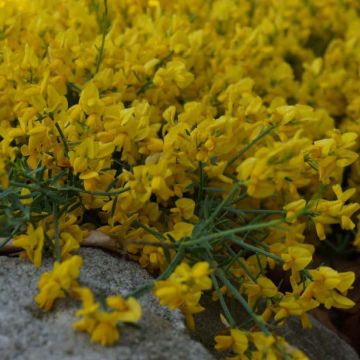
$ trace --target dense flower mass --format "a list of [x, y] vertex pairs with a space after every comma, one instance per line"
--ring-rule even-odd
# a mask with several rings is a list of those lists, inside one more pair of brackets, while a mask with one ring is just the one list
[[[290, 315], [300, 316], [304, 326], [310, 326], [307, 313], [320, 305], [344, 309], [354, 305], [346, 295], [354, 281], [354, 274], [314, 265], [313, 256], [320, 247], [360, 249], [360, 233], [356, 230], [360, 181], [359, 137], [360, 129], [360, 2], [356, 0], [265, 0], [261, 1], [243, 0], [62, 0], [0, 0], [0, 234], [23, 250], [22, 255], [40, 267], [44, 254], [51, 254], [58, 259], [53, 272], [42, 276], [36, 301], [47, 311], [56, 299], [75, 292], [82, 298], [84, 309], [77, 314], [83, 318], [74, 327], [90, 333], [92, 340], [109, 346], [119, 338], [117, 321], [138, 321], [141, 313], [133, 299], [108, 298], [107, 305], [111, 310], [101, 310], [88, 289], [76, 290], [80, 260], [72, 255], [80, 246], [88, 231], [95, 228], [117, 240], [129, 255], [158, 278], [153, 291], [162, 304], [184, 311], [190, 327], [194, 326], [193, 314], [202, 311], [201, 294], [214, 288], [213, 298], [221, 303], [230, 335], [217, 337], [217, 349], [234, 351], [237, 359], [304, 357], [278, 337], [270, 335], [269, 327], [281, 323]], [[247, 311], [253, 323], [250, 329], [234, 318], [226, 305], [231, 297]], [[275, 268], [289, 273], [284, 284], [270, 277], [268, 270]]]

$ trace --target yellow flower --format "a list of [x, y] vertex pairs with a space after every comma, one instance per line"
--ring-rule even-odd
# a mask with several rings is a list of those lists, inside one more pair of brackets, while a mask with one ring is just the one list
[[216, 341], [215, 349], [220, 352], [223, 351], [224, 351], [232, 347], [233, 343], [233, 339], [232, 336], [226, 335], [219, 335], [215, 337], [215, 343]]
[[82, 258], [79, 256], [73, 256], [60, 264], [55, 261], [52, 272], [44, 272], [40, 278], [38, 285], [39, 293], [36, 295], [35, 300], [44, 311], [48, 311], [52, 308], [54, 301], [58, 298], [63, 298], [68, 293], [74, 290], [78, 286], [77, 282], [82, 264]]
[[283, 267], [284, 270], [291, 270], [291, 275], [290, 280], [293, 287], [300, 281], [299, 271], [305, 269], [308, 264], [312, 261], [312, 255], [314, 251], [314, 246], [307, 244], [299, 244], [292, 246], [288, 247], [286, 253], [282, 253], [281, 256], [284, 262]]
[[231, 338], [232, 336], [234, 342], [233, 345], [233, 350], [238, 354], [242, 354], [247, 350], [248, 346], [248, 341], [247, 337], [245, 333], [237, 329], [231, 329]]
[[72, 151], [69, 152], [69, 159], [75, 174], [80, 174], [80, 179], [84, 180], [84, 186], [86, 191], [93, 191], [98, 182], [99, 174], [103, 168], [110, 167], [111, 161], [110, 156], [114, 151], [115, 146], [111, 143], [104, 143], [97, 141], [95, 141], [93, 137], [87, 137]]
[[51, 310], [56, 299], [60, 298], [64, 298], [66, 295], [64, 291], [61, 287], [59, 283], [55, 281], [52, 281], [51, 276], [46, 276], [46, 273], [42, 275], [39, 281], [38, 287], [40, 291], [38, 295], [35, 298], [35, 300], [40, 308], [41, 308], [45, 311]]
[[244, 284], [244, 287], [248, 296], [248, 301], [250, 306], [253, 306], [258, 298], [260, 297], [271, 298], [277, 295], [278, 291], [277, 287], [275, 285], [271, 280], [266, 277], [261, 275], [256, 280], [256, 282], [249, 282]]
[[159, 298], [161, 305], [165, 305], [172, 309], [180, 308], [186, 316], [187, 323], [190, 329], [194, 328], [193, 314], [203, 311], [203, 307], [198, 303], [204, 290], [211, 290], [212, 284], [209, 276], [210, 270], [207, 262], [200, 262], [191, 267], [186, 263], [184, 262], [179, 265], [176, 268], [167, 280], [157, 281], [153, 290], [154, 295]]
[[[97, 326], [102, 324], [98, 316], [103, 314], [99, 309], [100, 305], [97, 303], [95, 303], [94, 297], [92, 291], [88, 288], [76, 288], [75, 293], [79, 295], [82, 301], [83, 307], [82, 309], [77, 311], [76, 316], [82, 318], [73, 324], [74, 328], [79, 331], [85, 331], [92, 335]], [[106, 325], [113, 325], [108, 327], [113, 329], [114, 336], [110, 332], [110, 340], [109, 345], [112, 338], [118, 338], [119, 336], [118, 332], [116, 328], [116, 321], [113, 316], [108, 318], [104, 317], [100, 317]], [[109, 334], [106, 331], [104, 335]], [[106, 341], [105, 337], [102, 341]], [[99, 339], [99, 336], [96, 338]], [[96, 335], [100, 335], [99, 333]]]
[[192, 233], [194, 226], [193, 224], [188, 223], [180, 221], [175, 224], [173, 230], [166, 233], [167, 235], [171, 236], [174, 240], [178, 241], [185, 237], [190, 236]]
[[[141, 250], [141, 254], [138, 260], [141, 266], [145, 267], [150, 271], [160, 270], [164, 270], [164, 267], [166, 267], [166, 259], [164, 254], [164, 250], [161, 246], [144, 245]], [[147, 238], [151, 238], [151, 236], [144, 236], [143, 239], [146, 240]], [[155, 237], [155, 242], [159, 242], [160, 241], [156, 238]]]
[[359, 136], [355, 133], [350, 132], [341, 134], [339, 130], [333, 130], [330, 134], [331, 138], [322, 139], [314, 142], [313, 146], [309, 148], [308, 153], [318, 164], [319, 168], [319, 178], [322, 182], [329, 183], [331, 179], [336, 179], [337, 169], [339, 168], [343, 168], [353, 163], [358, 158], [358, 154], [350, 149], [356, 144], [356, 138]]
[[193, 217], [195, 208], [195, 204], [194, 200], [187, 198], [180, 198], [182, 199], [178, 199], [175, 203], [176, 207], [171, 209], [170, 211], [175, 214], [179, 214], [182, 219], [187, 220], [191, 219]]
[[299, 350], [287, 343], [285, 339], [281, 337], [273, 335], [266, 335], [260, 332], [252, 332], [250, 335], [250, 339], [254, 344], [257, 350], [253, 354], [254, 359], [265, 359], [278, 360], [286, 358], [297, 360], [308, 360], [307, 356]]
[[280, 321], [291, 315], [300, 316], [301, 320], [304, 327], [311, 327], [311, 324], [307, 317], [306, 313], [311, 310], [319, 306], [319, 302], [311, 298], [301, 297], [297, 295], [288, 293], [283, 297], [278, 306], [278, 309], [275, 315], [274, 319]]
[[5, 189], [8, 187], [9, 183], [8, 174], [6, 170], [6, 164], [5, 159], [0, 158], [0, 186]]
[[98, 114], [102, 113], [104, 109], [104, 105], [102, 101], [100, 99], [98, 88], [96, 86], [93, 81], [89, 81], [83, 89], [80, 96], [79, 103], [79, 104], [83, 111], [89, 115], [94, 113]]
[[151, 188], [154, 193], [156, 194], [162, 199], [166, 201], [167, 200], [173, 195], [173, 193], [169, 188], [164, 178], [160, 176], [155, 176], [152, 180], [151, 184]]
[[120, 333], [117, 326], [119, 322], [126, 322], [135, 323], [139, 321], [141, 317], [141, 308], [136, 299], [130, 298], [126, 300], [120, 296], [110, 296], [106, 298], [106, 304], [114, 310], [108, 311], [100, 310], [100, 304], [95, 302], [94, 296], [89, 288], [76, 288], [76, 294], [82, 299], [83, 308], [77, 312], [77, 316], [82, 318], [73, 324], [73, 326], [76, 330], [86, 332], [90, 335], [92, 343], [93, 342], [99, 343], [104, 346], [108, 346], [114, 344], [120, 338]]
[[295, 222], [296, 220], [297, 215], [305, 208], [306, 204], [306, 200], [302, 199], [300, 199], [290, 203], [283, 207], [283, 208], [286, 212], [286, 220], [290, 222]]
[[236, 354], [240, 355], [244, 354], [247, 349], [249, 345], [248, 338], [246, 332], [240, 330], [235, 328], [232, 328], [229, 335], [220, 335], [215, 337], [216, 344], [214, 348], [218, 351], [223, 351], [227, 350], [231, 348]]
[[94, 342], [99, 343], [104, 346], [112, 345], [119, 339], [120, 335], [118, 330], [116, 326], [116, 319], [110, 314], [103, 313], [98, 316], [98, 324], [94, 326], [91, 336], [91, 341]]
[[282, 254], [281, 256], [284, 261], [283, 269], [288, 270], [290, 269], [296, 272], [304, 269], [312, 260], [312, 254], [314, 250], [313, 246], [301, 244], [302, 245], [292, 246], [287, 249], [287, 253]]
[[327, 225], [335, 224], [339, 223], [344, 230], [351, 230], [355, 228], [355, 224], [352, 222], [351, 218], [354, 213], [359, 210], [360, 204], [357, 203], [345, 204], [354, 194], [356, 189], [348, 189], [344, 193], [339, 185], [334, 185], [332, 188], [338, 199], [332, 201], [321, 199], [310, 204], [310, 209], [316, 214], [313, 218], [318, 236], [320, 240], [324, 240], [326, 238], [325, 227]]
[[339, 273], [329, 267], [321, 266], [317, 269], [308, 271], [313, 281], [308, 286], [306, 292], [307, 296], [311, 295], [328, 309], [332, 307], [348, 309], [356, 305], [353, 301], [344, 296], [348, 290], [352, 288], [352, 285], [355, 280], [355, 273], [349, 272]]
[[28, 224], [26, 234], [20, 235], [14, 238], [13, 243], [14, 246], [24, 249], [25, 251], [24, 255], [32, 261], [36, 267], [40, 267], [42, 260], [42, 254], [44, 243], [44, 231], [41, 225], [35, 228], [32, 224]]
[[273, 352], [272, 346], [274, 345], [276, 341], [275, 337], [271, 335], [269, 336], [266, 335], [260, 332], [254, 332], [251, 334], [251, 338], [254, 344], [263, 356], [265, 355], [267, 358], [272, 359], [270, 358], [275, 358]]
[[153, 80], [154, 84], [160, 87], [172, 86], [170, 85], [173, 80], [177, 86], [182, 90], [190, 85], [194, 78], [193, 74], [191, 72], [187, 71], [184, 63], [180, 61], [170, 61], [165, 68], [160, 68], [156, 73]]
[[131, 297], [125, 300], [125, 299], [118, 295], [116, 296], [111, 296], [107, 297], [106, 301], [108, 306], [116, 310], [117, 316], [118, 321], [125, 322], [135, 323], [139, 321], [142, 315], [141, 307], [139, 303], [135, 298]]
[[178, 308], [182, 305], [184, 301], [184, 297], [182, 288], [181, 284], [174, 281], [168, 280], [157, 282], [153, 291], [155, 296], [159, 298], [161, 305], [166, 305], [172, 310]]
[[210, 270], [208, 262], [200, 262], [196, 263], [192, 268], [187, 263], [183, 262], [176, 268], [174, 272], [170, 277], [170, 278], [180, 282], [189, 284], [193, 289], [200, 290], [207, 290], [211, 289], [212, 285], [211, 279], [209, 278]]
[[296, 188], [308, 185], [310, 181], [304, 161], [302, 150], [308, 144], [309, 140], [305, 138], [300, 139], [295, 135], [293, 138], [283, 142], [274, 142], [267, 147], [261, 147], [255, 152], [254, 156], [250, 156], [242, 161], [236, 170], [238, 174], [237, 178], [247, 183], [247, 191], [249, 195], [258, 199], [270, 197], [276, 191], [288, 188], [290, 193], [296, 193]]
[[120, 335], [119, 331], [117, 327], [117, 320], [114, 312], [109, 313], [98, 310], [98, 306], [90, 306], [89, 308], [85, 308], [77, 312], [77, 316], [82, 316], [83, 318], [73, 324], [74, 329], [81, 331], [88, 332], [91, 337], [91, 341], [94, 342], [99, 343], [104, 346], [108, 346], [113, 344], [119, 339]]

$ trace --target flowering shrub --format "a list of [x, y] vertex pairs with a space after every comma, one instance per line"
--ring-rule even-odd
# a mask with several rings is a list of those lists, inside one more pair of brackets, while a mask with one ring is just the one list
[[[346, 295], [354, 281], [354, 273], [340, 273], [327, 266], [316, 267], [312, 261], [315, 251], [324, 244], [339, 250], [352, 247], [360, 250], [360, 235], [356, 233], [356, 212], [360, 209], [355, 192], [359, 184], [358, 136], [360, 132], [360, 3], [356, 0], [295, 0], [291, 1], [213, 0], [107, 0], [0, 0], [0, 234], [4, 237], [3, 246], [10, 242], [23, 250], [21, 255], [40, 267], [44, 254], [55, 256], [54, 270], [41, 276], [36, 302], [45, 310], [50, 310], [55, 300], [67, 295], [82, 299], [83, 308], [74, 327], [91, 335], [91, 340], [108, 346], [119, 339], [118, 323], [139, 321], [142, 312], [136, 298], [152, 288], [162, 305], [183, 310], [190, 328], [195, 327], [193, 315], [203, 310], [201, 295], [213, 290], [213, 300], [221, 302], [225, 332], [216, 338], [216, 348], [233, 352], [234, 359], [287, 358], [302, 359], [306, 356], [269, 331], [292, 315], [300, 317], [304, 327], [311, 326], [306, 314], [317, 306], [346, 309], [354, 305]], [[157, 277], [156, 281], [134, 291], [127, 299], [116, 295], [108, 297], [103, 305], [97, 302], [89, 289], [81, 287], [77, 280], [82, 262], [76, 252], [91, 229], [97, 229], [117, 240], [117, 246]], [[235, 319], [228, 306], [229, 298], [233, 298], [249, 315], [252, 324], [244, 324]], [[269, 275], [269, 269], [281, 269], [289, 283], [286, 287]]]

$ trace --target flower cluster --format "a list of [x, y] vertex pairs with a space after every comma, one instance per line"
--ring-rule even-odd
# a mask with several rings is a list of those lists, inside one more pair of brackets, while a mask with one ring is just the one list
[[[41, 265], [44, 246], [51, 247], [55, 255], [55, 229], [52, 217], [48, 217], [38, 223], [36, 229], [30, 222], [25, 233], [15, 237], [13, 241], [14, 246], [24, 249], [24, 252], [20, 255], [29, 259], [37, 268]], [[58, 238], [60, 249], [60, 253], [61, 259], [66, 259], [70, 257], [72, 252], [77, 250], [87, 231], [81, 229], [77, 223], [76, 225], [77, 217], [73, 214], [68, 214], [59, 218], [57, 226]], [[51, 239], [50, 243], [45, 244], [45, 238]]]
[[116, 296], [107, 296], [105, 307], [112, 310], [101, 309], [101, 305], [95, 302], [93, 294], [89, 288], [78, 288], [76, 291], [77, 295], [82, 299], [83, 308], [77, 312], [77, 316], [82, 318], [80, 320], [73, 324], [74, 328], [79, 331], [83, 331], [89, 333], [91, 337], [91, 341], [99, 343], [104, 346], [114, 344], [120, 337], [118, 326], [119, 323], [135, 323], [139, 321], [141, 317], [141, 308], [137, 300], [131, 297], [125, 300], [124, 298], [118, 295]]
[[[348, 308], [353, 304], [346, 294], [354, 282], [353, 274], [336, 272], [325, 263], [317, 268], [312, 257], [323, 245], [339, 251], [351, 247], [355, 251], [360, 250], [360, 233], [356, 226], [360, 181], [359, 137], [360, 131], [360, 3], [356, 0], [269, 0], [258, 2], [251, 0], [62, 0], [0, 0], [0, 235], [22, 250], [22, 255], [39, 267], [45, 254], [52, 254], [58, 260], [53, 275], [45, 275], [40, 282], [40, 305], [49, 309], [53, 301], [45, 295], [47, 285], [56, 288], [55, 297], [61, 297], [75, 286], [60, 284], [57, 273], [75, 281], [77, 270], [72, 255], [80, 246], [88, 231], [95, 228], [114, 238], [130, 257], [159, 278], [153, 291], [163, 305], [184, 310], [191, 328], [194, 314], [202, 310], [199, 301], [202, 293], [213, 288], [232, 331], [243, 326], [231, 314], [227, 305], [230, 297], [244, 307], [257, 329], [266, 333], [269, 324], [280, 323], [289, 315], [298, 315], [305, 326], [309, 325], [306, 313], [318, 306]], [[93, 299], [87, 289], [79, 292], [84, 304], [78, 328], [88, 331], [94, 340], [108, 345], [120, 337], [115, 326], [127, 306], [136, 320], [139, 312], [130, 301], [110, 298], [104, 310]], [[251, 349], [261, 352], [260, 332], [245, 335]], [[284, 271], [285, 284], [281, 285], [268, 271], [276, 268]], [[265, 342], [270, 352], [274, 343], [285, 349], [281, 339], [269, 336]], [[249, 345], [236, 345], [235, 351], [242, 357]], [[219, 348], [231, 348], [237, 341], [228, 339]]]
[[67, 294], [72, 292], [79, 286], [77, 280], [79, 276], [82, 263], [82, 258], [76, 255], [60, 264], [55, 262], [53, 272], [46, 272], [41, 275], [38, 285], [39, 291], [38, 295], [35, 297], [35, 301], [38, 303], [39, 307], [48, 312], [52, 307], [56, 299], [60, 298], [64, 298]]
[[190, 267], [187, 263], [183, 263], [176, 267], [173, 272], [167, 280], [158, 281], [153, 289], [154, 293], [159, 299], [161, 305], [165, 305], [173, 310], [179, 308], [185, 315], [189, 328], [194, 329], [195, 327], [193, 315], [204, 310], [204, 309], [199, 303], [203, 291], [211, 289], [212, 283], [209, 274], [210, 271], [208, 262], [199, 262], [192, 267]]

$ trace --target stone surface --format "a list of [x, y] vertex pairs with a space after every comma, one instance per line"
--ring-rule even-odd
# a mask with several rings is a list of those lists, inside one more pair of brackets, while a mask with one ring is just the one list
[[[46, 260], [41, 268], [37, 269], [27, 262], [20, 259], [0, 256], [0, 360], [35, 360], [42, 359], [61, 360], [65, 359], [78, 360], [89, 360], [118, 359], [125, 360], [198, 359], [213, 359], [212, 355], [199, 343], [191, 339], [185, 330], [181, 314], [174, 312], [170, 313], [167, 309], [160, 307], [156, 299], [150, 294], [144, 296], [141, 301], [143, 305], [144, 315], [138, 326], [125, 326], [121, 331], [121, 338], [118, 345], [107, 348], [92, 344], [87, 334], [75, 332], [71, 329], [71, 324], [75, 319], [74, 314], [79, 305], [75, 300], [63, 299], [58, 301], [53, 311], [45, 313], [38, 309], [33, 300], [36, 290], [37, 282], [41, 273], [51, 268], [51, 262]], [[81, 284], [92, 288], [97, 295], [103, 294], [107, 295], [127, 292], [151, 279], [148, 273], [135, 264], [96, 249], [81, 249], [80, 253], [85, 258], [80, 278]]]
[[344, 341], [336, 334], [323, 325], [322, 323], [311, 317], [311, 321], [314, 326], [310, 329], [303, 329], [300, 320], [293, 318], [288, 320], [287, 324], [282, 328], [279, 329], [279, 334], [283, 336], [293, 345], [300, 349], [312, 360], [358, 360], [359, 357], [353, 348]]
[[[314, 326], [310, 329], [303, 329], [299, 320], [295, 318], [290, 318], [287, 323], [277, 331], [278, 334], [285, 337], [290, 344], [300, 349], [312, 360], [359, 360], [359, 357], [353, 348], [331, 331], [315, 319], [311, 317], [311, 321]], [[213, 302], [206, 296], [203, 300], [203, 304], [206, 310], [198, 315], [196, 321], [197, 330], [194, 339], [201, 342], [213, 353], [214, 357], [221, 359], [222, 356], [213, 351], [214, 343], [214, 337], [225, 329], [220, 320], [221, 309], [218, 302]], [[242, 308], [235, 302], [230, 302], [228, 304], [233, 314], [239, 323], [246, 323], [247, 317]]]

